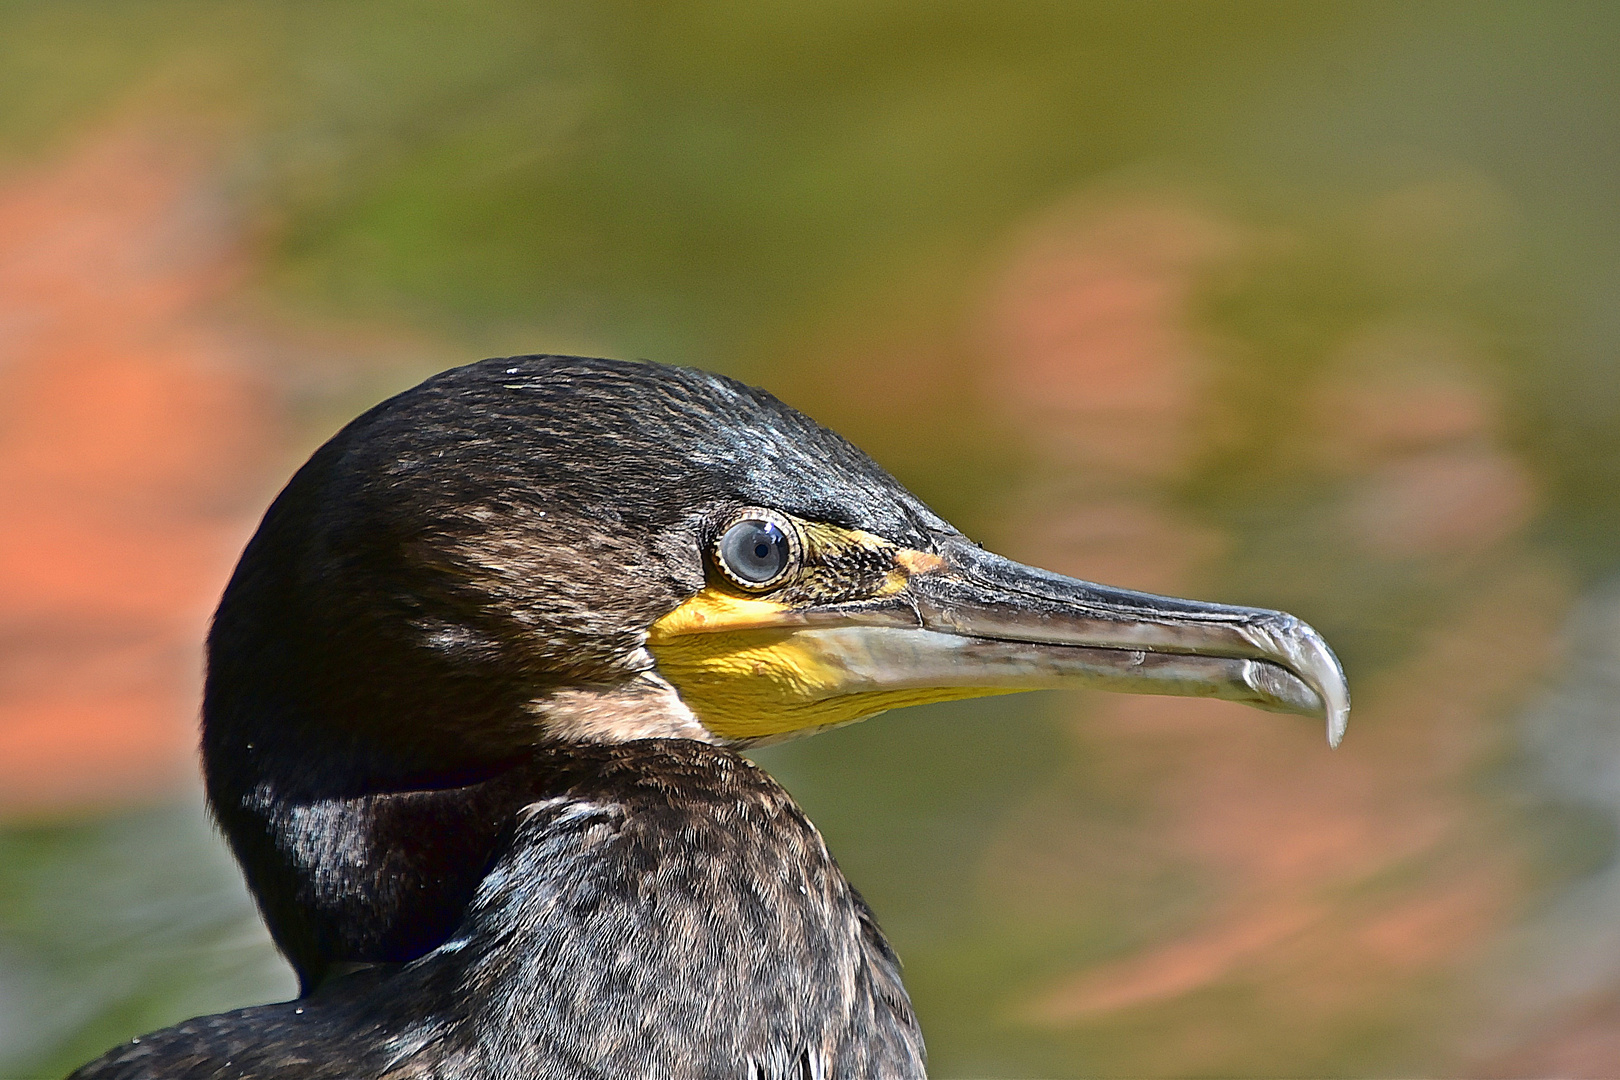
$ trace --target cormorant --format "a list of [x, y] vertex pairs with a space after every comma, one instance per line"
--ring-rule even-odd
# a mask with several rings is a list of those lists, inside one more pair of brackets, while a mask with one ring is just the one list
[[521, 355], [448, 370], [364, 413], [318, 450], [274, 501], [225, 590], [210, 633], [202, 744], [208, 799], [277, 943], [301, 977], [299, 999], [185, 1022], [122, 1045], [74, 1074], [82, 1079], [187, 1078], [906, 1077], [924, 1074], [924, 1046], [892, 953], [868, 910], [789, 795], [737, 751], [916, 703], [1065, 685], [1208, 696], [1325, 718], [1336, 744], [1349, 711], [1343, 672], [1322, 638], [1292, 615], [1131, 593], [1022, 566], [972, 544], [851, 444], [763, 391], [700, 370], [602, 359]]

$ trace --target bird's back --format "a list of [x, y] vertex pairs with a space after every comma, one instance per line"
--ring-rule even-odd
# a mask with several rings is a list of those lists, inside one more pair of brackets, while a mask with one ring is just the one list
[[894, 955], [802, 812], [770, 777], [729, 751], [686, 740], [649, 740], [624, 744], [559, 748], [556, 792], [528, 806], [456, 932], [444, 945], [402, 968], [366, 970], [335, 981], [310, 998], [194, 1020], [124, 1045], [74, 1074], [83, 1080], [191, 1077], [330, 1078], [364, 1076], [462, 1078], [619, 1077], [921, 1077], [924, 1051]]

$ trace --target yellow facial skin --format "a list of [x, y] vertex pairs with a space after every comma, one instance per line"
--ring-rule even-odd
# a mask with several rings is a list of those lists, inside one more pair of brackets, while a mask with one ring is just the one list
[[[917, 704], [1011, 692], [1007, 689], [964, 687], [907, 688], [889, 690], [857, 688], [824, 630], [769, 624], [766, 608], [774, 607], [778, 620], [788, 610], [766, 602], [730, 596], [710, 587], [653, 625], [647, 642], [660, 671], [707, 730], [728, 740], [746, 742], [851, 722], [890, 709]], [[722, 629], [730, 616], [741, 629]], [[865, 632], [879, 634], [885, 631], [872, 627]]]
[[[793, 520], [799, 552], [781, 578], [759, 592], [717, 580], [650, 626], [646, 643], [659, 670], [709, 734], [741, 745], [854, 721], [894, 707], [1028, 690], [1087, 686], [1115, 691], [1221, 698], [1268, 709], [1327, 719], [1330, 744], [1338, 742], [1348, 713], [1348, 692], [1339, 663], [1317, 632], [1285, 613], [1184, 601], [1058, 578], [985, 553], [964, 555], [961, 570], [928, 552], [904, 549], [868, 533]], [[1055, 589], [1075, 597], [1067, 609], [1046, 596]]]
[[770, 593], [790, 601], [747, 596], [727, 586], [710, 585], [649, 627], [647, 643], [660, 672], [709, 731], [729, 741], [748, 742], [846, 723], [902, 706], [1009, 692], [1004, 689], [961, 687], [875, 689], [870, 678], [856, 678], [841, 658], [849, 633], [860, 634], [863, 628], [851, 628], [842, 635], [797, 624], [792, 612], [816, 602], [845, 602], [892, 595], [903, 588], [910, 574], [939, 568], [943, 561], [932, 554], [900, 548], [868, 533], [821, 524], [799, 522], [804, 562], [792, 579]]

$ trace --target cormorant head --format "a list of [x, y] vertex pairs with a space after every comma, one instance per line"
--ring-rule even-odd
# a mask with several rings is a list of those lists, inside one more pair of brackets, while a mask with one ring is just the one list
[[411, 959], [445, 938], [478, 882], [505, 826], [568, 747], [666, 736], [745, 747], [932, 700], [1070, 685], [1219, 697], [1325, 718], [1336, 744], [1349, 707], [1343, 676], [1326, 643], [1291, 615], [1130, 593], [1027, 568], [974, 546], [851, 444], [762, 391], [697, 370], [595, 359], [531, 356], [486, 361], [445, 372], [361, 415], [317, 451], [274, 502], [227, 586], [211, 631], [202, 741], [209, 798], [276, 938], [310, 990], [337, 964]]
[[328, 790], [442, 784], [477, 775], [548, 740], [617, 740], [678, 735], [743, 746], [850, 721], [893, 707], [940, 699], [1067, 685], [1218, 697], [1326, 718], [1336, 744], [1349, 709], [1344, 680], [1331, 651], [1309, 627], [1285, 614], [1130, 593], [1031, 569], [986, 552], [959, 534], [850, 443], [762, 391], [694, 369], [596, 359], [530, 356], [485, 361], [445, 372], [361, 415], [313, 456], [272, 506], [224, 595], [212, 635], [204, 735], [210, 773], [237, 773], [237, 791], [268, 770]]

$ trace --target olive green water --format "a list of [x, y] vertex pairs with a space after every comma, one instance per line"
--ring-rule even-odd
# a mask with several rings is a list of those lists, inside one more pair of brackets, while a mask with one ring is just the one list
[[[438, 365], [513, 351], [583, 352], [703, 365], [764, 385], [859, 443], [962, 529], [1008, 555], [1139, 586], [1294, 610], [1334, 642], [1361, 707], [1338, 757], [1289, 718], [1203, 716], [1083, 696], [1035, 695], [914, 710], [757, 755], [799, 796], [896, 941], [940, 1076], [1395, 1075], [1620, 1067], [1592, 1038], [1620, 984], [1620, 965], [1575, 962], [1604, 923], [1620, 757], [1607, 733], [1609, 581], [1620, 560], [1620, 19], [1601, 4], [530, 4], [13, 2], [0, 7], [0, 154], [19, 169], [119, 111], [183, 118], [221, 145], [220, 185], [258, 253], [238, 303], [302, 325], [384, 326], [423, 344], [402, 364], [283, 378], [273, 349], [260, 360], [288, 418], [287, 468], [346, 417]], [[0, 1076], [57, 1076], [120, 1037], [292, 991], [190, 792], [172, 806], [80, 819], [0, 824]]]

